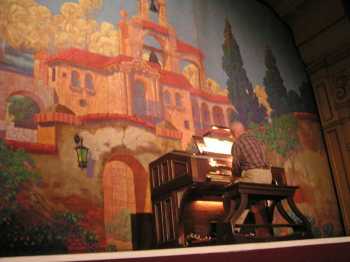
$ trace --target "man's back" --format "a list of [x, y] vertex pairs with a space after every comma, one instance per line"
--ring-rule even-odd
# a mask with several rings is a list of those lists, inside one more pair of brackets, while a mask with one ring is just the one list
[[252, 169], [269, 169], [269, 164], [266, 155], [265, 148], [264, 144], [258, 140], [253, 136], [247, 133], [244, 133], [236, 140], [232, 148], [232, 154], [234, 158], [234, 165], [233, 165], [235, 176], [239, 176], [242, 171]]

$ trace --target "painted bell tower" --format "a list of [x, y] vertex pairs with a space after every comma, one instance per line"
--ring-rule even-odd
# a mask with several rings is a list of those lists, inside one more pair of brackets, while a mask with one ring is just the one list
[[[119, 23], [120, 33], [120, 54], [136, 58], [144, 58], [144, 54], [151, 51], [157, 56], [162, 68], [171, 71], [179, 72], [179, 64], [177, 50], [177, 39], [175, 29], [169, 24], [167, 16], [167, 10], [166, 0], [138, 0], [138, 8], [136, 16], [129, 17], [125, 10], [120, 10], [121, 18]], [[155, 45], [152, 46], [146, 41], [152, 38]]]
[[144, 19], [148, 20], [150, 16], [150, 12], [154, 12], [154, 13], [158, 14], [158, 23], [161, 25], [166, 26], [168, 23], [167, 19], [166, 6], [166, 1], [164, 0], [138, 0], [138, 5], [139, 3], [138, 10], [138, 14]]

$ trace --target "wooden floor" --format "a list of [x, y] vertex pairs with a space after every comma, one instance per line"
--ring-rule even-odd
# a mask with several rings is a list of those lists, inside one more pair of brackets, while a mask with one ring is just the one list
[[176, 262], [178, 261], [183, 262], [187, 261], [196, 262], [220, 262], [233, 261], [246, 262], [250, 261], [269, 262], [279, 261], [286, 262], [296, 262], [300, 261], [311, 262], [317, 261], [326, 262], [350, 262], [350, 237], [339, 237], [337, 238], [330, 238], [306, 240], [286, 241], [263, 243], [240, 244], [232, 245], [192, 248], [182, 248], [162, 250], [101, 253], [91, 254], [64, 255], [48, 256], [22, 257], [0, 258], [0, 261], [13, 262], [39, 262], [43, 261], [47, 262], [56, 261], [106, 261], [129, 262], [139, 261], [146, 262]]

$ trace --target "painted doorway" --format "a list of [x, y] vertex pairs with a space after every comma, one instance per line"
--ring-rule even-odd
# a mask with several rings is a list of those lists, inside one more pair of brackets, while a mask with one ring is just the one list
[[132, 169], [128, 165], [123, 162], [114, 160], [108, 162], [105, 166], [103, 173], [104, 204], [104, 216], [106, 240], [107, 244], [113, 248], [115, 247], [118, 250], [132, 250], [132, 235], [131, 214], [136, 212], [134, 176]]

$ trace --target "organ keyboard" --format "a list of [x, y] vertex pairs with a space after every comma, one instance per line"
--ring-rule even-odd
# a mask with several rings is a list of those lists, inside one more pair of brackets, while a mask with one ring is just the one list
[[[186, 236], [189, 236], [195, 232], [207, 237], [209, 229], [205, 227], [199, 230], [195, 229], [196, 225], [190, 225], [182, 219], [192, 219], [183, 216], [184, 210], [188, 208], [186, 204], [192, 202], [196, 199], [213, 201], [212, 203], [220, 201], [226, 185], [232, 182], [231, 168], [232, 162], [231, 152], [232, 142], [230, 130], [226, 128], [214, 127], [210, 131], [203, 136], [193, 136], [194, 143], [192, 152], [178, 151], [172, 151], [162, 156], [150, 164], [150, 172], [153, 209], [155, 220], [156, 242], [158, 247], [166, 247], [186, 244]], [[201, 220], [198, 225], [203, 224], [209, 225], [209, 220], [223, 215], [223, 209], [219, 204], [214, 213], [206, 218], [202, 217], [196, 217]]]

